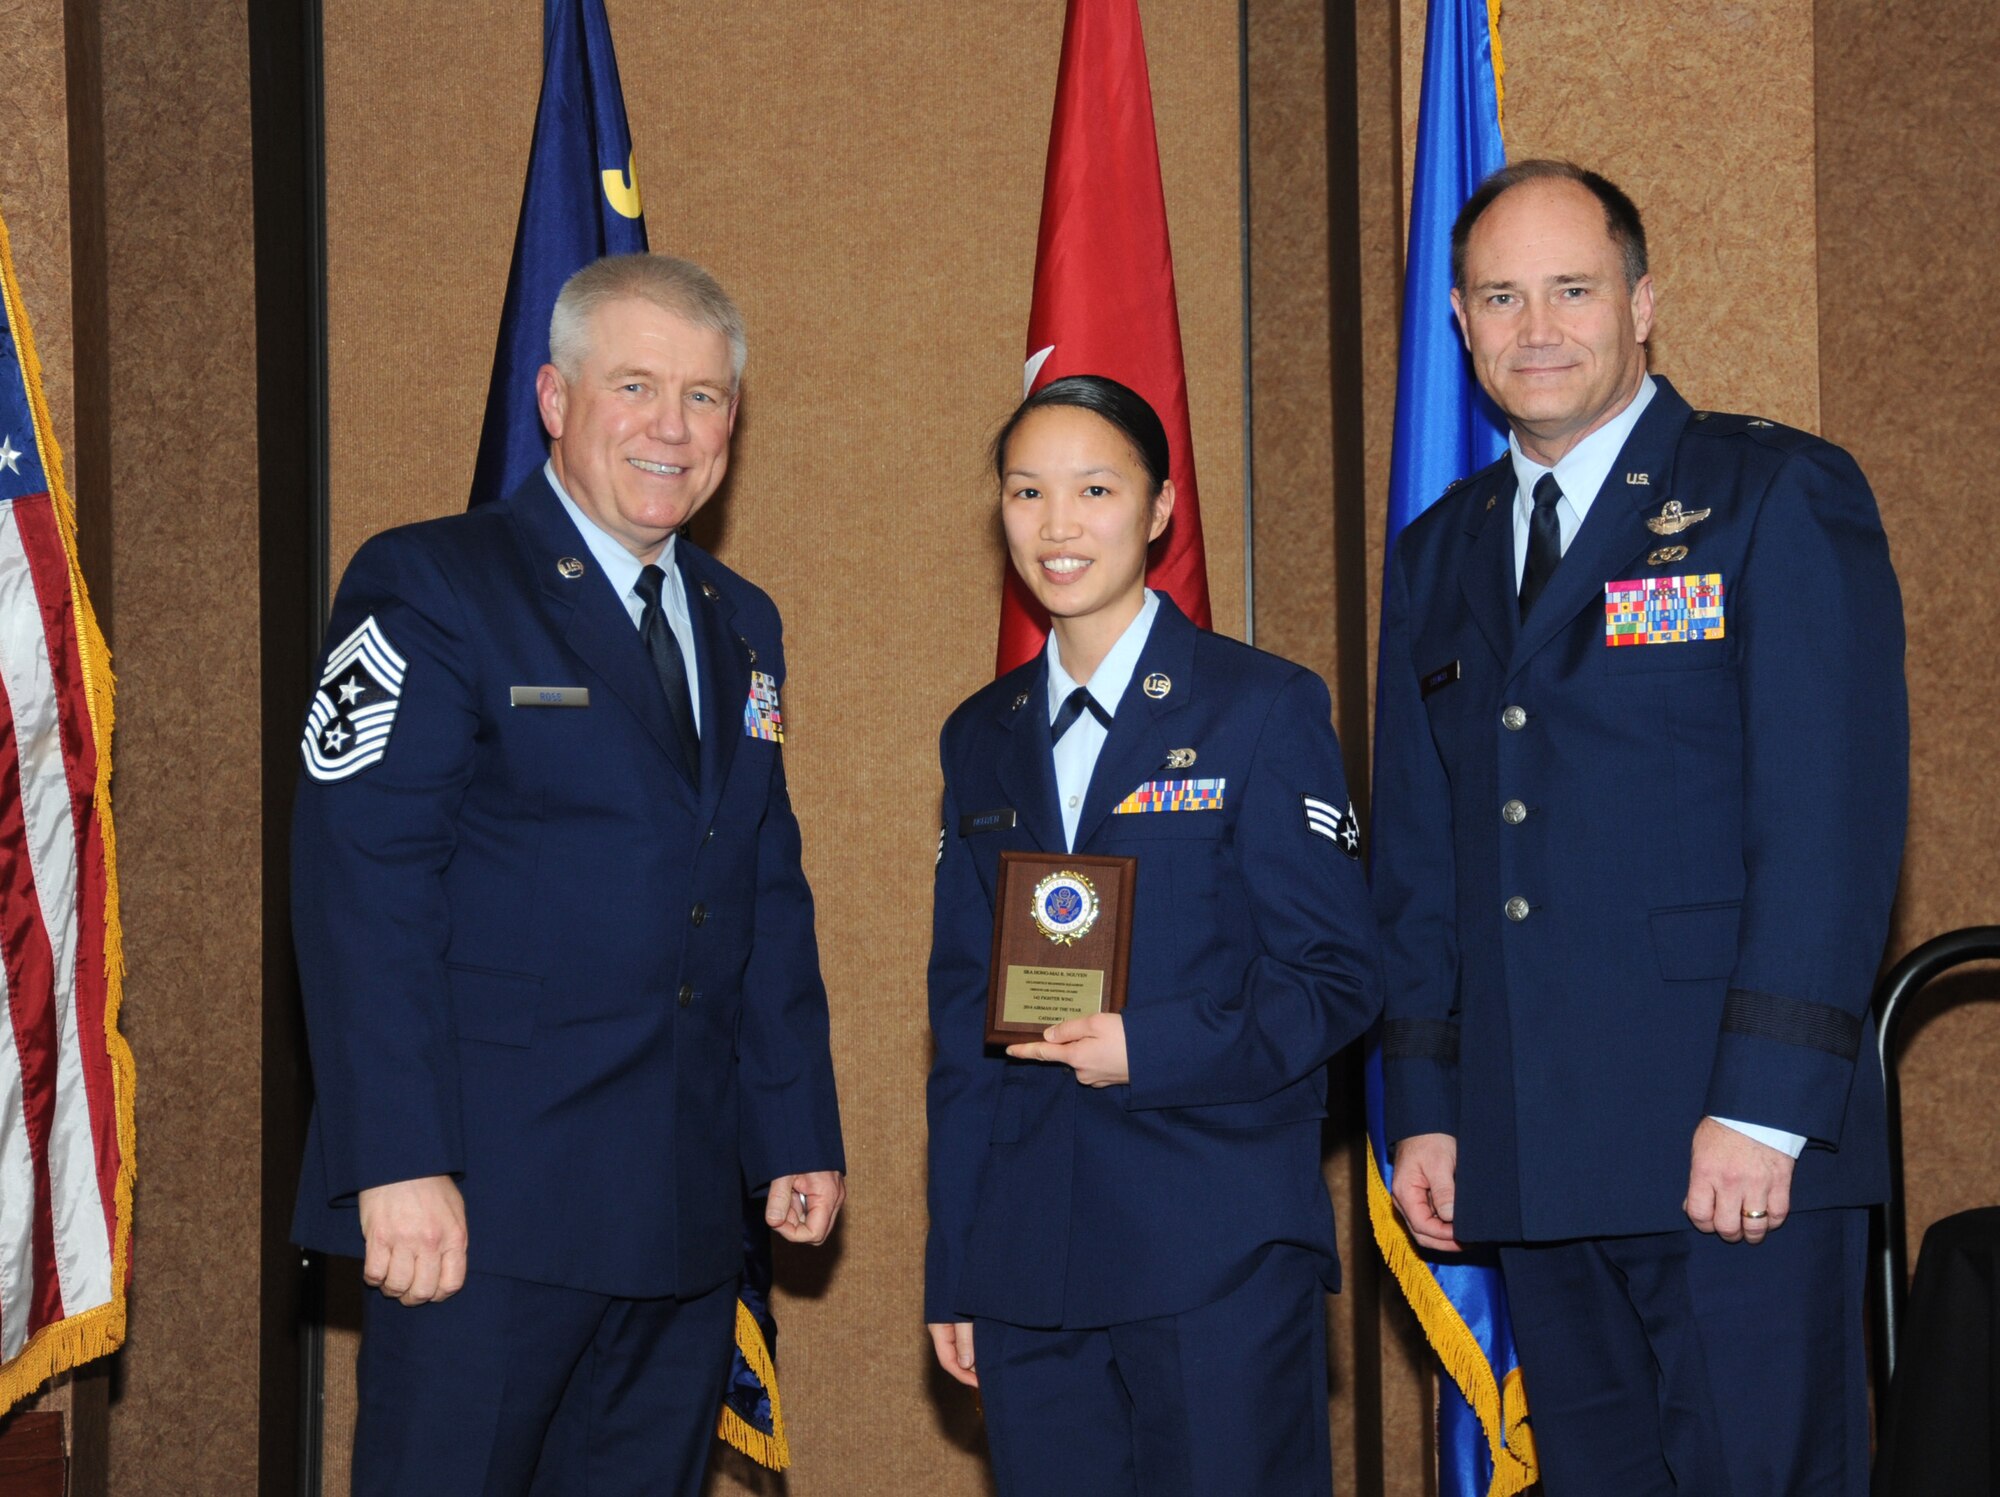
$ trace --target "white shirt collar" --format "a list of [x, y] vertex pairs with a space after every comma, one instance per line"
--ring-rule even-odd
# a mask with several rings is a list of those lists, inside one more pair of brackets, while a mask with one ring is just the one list
[[[1525, 525], [1533, 507], [1533, 489], [1542, 476], [1553, 471], [1577, 526], [1581, 524], [1638, 421], [1656, 393], [1656, 383], [1649, 373], [1628, 405], [1603, 426], [1586, 436], [1550, 469], [1525, 455], [1515, 434], [1509, 432], [1509, 451], [1517, 481], [1516, 513], [1518, 525]], [[1575, 531], [1565, 524], [1563, 536], [1565, 548]]]
[[[1159, 609], [1159, 594], [1148, 588], [1141, 609], [1099, 664], [1087, 684], [1092, 696], [1107, 714], [1114, 714], [1135, 669]], [[1047, 642], [1049, 720], [1052, 725], [1062, 704], [1078, 685], [1062, 665], [1055, 633], [1051, 630]]]
[[[635, 615], [640, 607], [633, 590], [645, 565], [618, 540], [589, 517], [568, 494], [556, 474], [552, 462], [545, 462], [543, 472], [550, 486], [617, 595]], [[681, 586], [675, 560], [677, 533], [671, 535], [655, 562], [666, 572], [669, 592], [680, 592]]]

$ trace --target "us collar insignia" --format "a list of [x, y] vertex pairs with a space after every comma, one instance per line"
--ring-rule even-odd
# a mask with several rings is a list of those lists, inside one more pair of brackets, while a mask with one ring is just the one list
[[1192, 768], [1197, 759], [1197, 752], [1193, 747], [1171, 749], [1166, 758], [1164, 767], [1173, 770]]
[[1018, 711], [1027, 704], [1030, 694], [1024, 691], [1015, 696], [1010, 711]]
[[1650, 486], [1650, 474], [1639, 472], [1628, 472], [1625, 476], [1625, 484], [1633, 486]]
[[1148, 675], [1142, 683], [1142, 689], [1145, 695], [1154, 700], [1164, 699], [1171, 692], [1172, 686], [1170, 678], [1163, 673], [1155, 672]]
[[557, 563], [557, 570], [562, 577], [568, 580], [575, 580], [581, 578], [585, 572], [584, 564], [578, 559], [573, 557], [562, 557]]
[[1679, 501], [1671, 499], [1665, 502], [1659, 515], [1646, 519], [1647, 526], [1653, 533], [1664, 536], [1674, 536], [1707, 518], [1712, 510], [1706, 509], [1685, 511]]
[[705, 598], [713, 601], [719, 597], [718, 590], [711, 584], [705, 581], [701, 585], [701, 590]]

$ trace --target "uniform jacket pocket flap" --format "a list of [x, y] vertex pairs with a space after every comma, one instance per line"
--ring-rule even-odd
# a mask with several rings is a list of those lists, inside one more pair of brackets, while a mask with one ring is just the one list
[[1736, 961], [1740, 903], [1729, 902], [1654, 909], [1649, 916], [1652, 938], [1662, 977], [1670, 981], [1725, 979], [1731, 975]]
[[1208, 838], [1223, 837], [1231, 820], [1221, 809], [1203, 809], [1109, 815], [1105, 818], [1097, 835], [1101, 840]]
[[543, 979], [539, 977], [450, 964], [447, 969], [455, 1026], [459, 1038], [524, 1048], [531, 1042]]
[[1609, 669], [1616, 673], [1634, 674], [1691, 671], [1715, 668], [1729, 663], [1731, 642], [1725, 638], [1603, 647]]

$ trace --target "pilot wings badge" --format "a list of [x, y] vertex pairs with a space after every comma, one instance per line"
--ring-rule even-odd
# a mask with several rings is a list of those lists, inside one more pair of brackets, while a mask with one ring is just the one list
[[1646, 525], [1653, 533], [1663, 536], [1675, 536], [1711, 515], [1709, 509], [1686, 511], [1678, 500], [1665, 501], [1659, 516], [1647, 518]]

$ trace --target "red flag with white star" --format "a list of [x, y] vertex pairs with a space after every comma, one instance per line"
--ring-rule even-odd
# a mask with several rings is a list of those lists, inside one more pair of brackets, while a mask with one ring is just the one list
[[[1190, 619], [1205, 629], [1211, 621], [1173, 270], [1138, 0], [1069, 0], [1048, 152], [1023, 395], [1067, 375], [1092, 374], [1113, 378], [1141, 394], [1158, 413], [1167, 434], [1177, 501], [1172, 520], [1149, 560], [1148, 584], [1170, 596]], [[1031, 659], [1047, 637], [1048, 618], [1010, 568], [1004, 586], [995, 673], [1002, 674]]]

